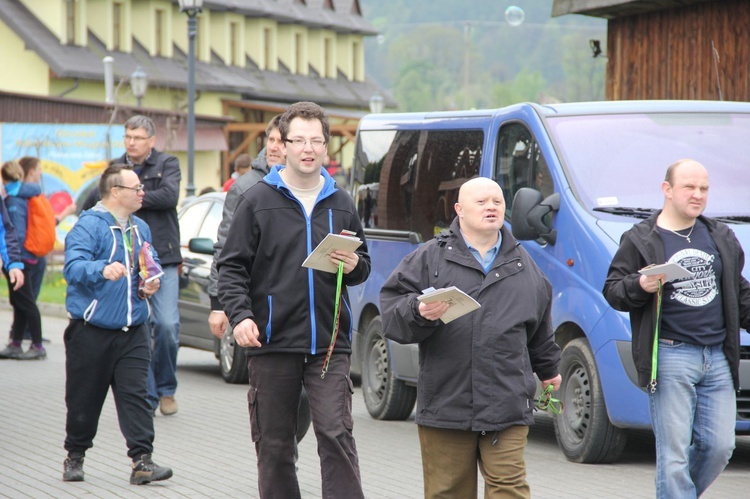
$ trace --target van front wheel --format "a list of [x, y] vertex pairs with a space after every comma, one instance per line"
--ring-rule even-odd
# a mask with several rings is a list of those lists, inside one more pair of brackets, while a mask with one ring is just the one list
[[403, 381], [396, 379], [391, 367], [387, 341], [382, 332], [382, 323], [380, 317], [376, 317], [369, 323], [364, 338], [364, 352], [362, 364], [362, 390], [367, 410], [373, 418], [380, 420], [404, 420], [410, 416], [413, 410], [416, 399], [416, 388], [406, 385]]
[[561, 368], [562, 380], [559, 396], [564, 405], [564, 412], [554, 417], [554, 427], [558, 443], [568, 460], [581, 463], [610, 463], [618, 460], [624, 449], [628, 432], [611, 424], [608, 417], [601, 384], [594, 357], [587, 341], [580, 337], [567, 344], [563, 350]]

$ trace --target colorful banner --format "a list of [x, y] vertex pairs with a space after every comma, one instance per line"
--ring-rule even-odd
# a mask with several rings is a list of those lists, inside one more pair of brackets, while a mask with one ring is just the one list
[[[40, 157], [42, 170], [42, 187], [57, 213], [74, 201], [80, 207], [90, 190], [96, 186], [99, 176], [107, 163], [107, 126], [98, 124], [58, 124], [4, 123], [0, 126], [0, 163], [26, 156]], [[111, 126], [109, 131], [111, 148], [110, 158], [120, 157], [125, 151], [122, 136], [122, 126]], [[58, 239], [61, 240], [75, 221], [75, 217], [70, 216], [58, 228]]]

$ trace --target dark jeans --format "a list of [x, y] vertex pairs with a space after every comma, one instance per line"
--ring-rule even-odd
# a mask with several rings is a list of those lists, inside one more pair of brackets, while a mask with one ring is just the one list
[[263, 354], [248, 357], [249, 382], [248, 401], [252, 437], [255, 444], [258, 467], [258, 485], [261, 498], [300, 498], [300, 492], [294, 464], [294, 450], [299, 401], [303, 382], [308, 395], [321, 464], [322, 494], [323, 498], [337, 498], [354, 499], [363, 497], [356, 446], [353, 436], [352, 400], [353, 386], [349, 377], [350, 355], [334, 354], [324, 380], [320, 378], [325, 355], [312, 356], [303, 354]]
[[24, 262], [24, 264], [28, 271], [28, 278], [30, 281], [32, 294], [35, 300], [38, 300], [47, 264], [46, 256], [37, 259], [37, 264], [31, 264]]
[[32, 342], [38, 344], [42, 342], [41, 317], [32, 293], [28, 270], [24, 269], [24, 283], [22, 287], [17, 290], [13, 289], [14, 285], [10, 281], [10, 277], [7, 269], [3, 266], [3, 272], [8, 283], [10, 302], [13, 308], [13, 322], [11, 328], [11, 339], [20, 343], [23, 339], [24, 331], [28, 325], [31, 335]]
[[66, 384], [65, 395], [67, 414], [65, 448], [71, 457], [82, 457], [87, 449], [91, 448], [97, 431], [100, 413], [110, 387], [112, 387], [120, 427], [128, 448], [128, 456], [135, 459], [144, 454], [151, 454], [153, 449], [154, 429], [152, 412], [147, 400], [146, 384], [150, 362], [150, 339], [147, 326], [143, 325], [131, 328], [127, 331], [98, 328], [81, 320], [71, 320], [64, 334], [66, 353]]
[[[32, 264], [25, 261], [24, 263], [26, 271], [25, 274], [31, 285], [31, 292], [35, 302], [39, 301], [38, 300], [47, 264], [46, 257], [37, 258], [37, 263]], [[31, 338], [31, 331], [28, 324], [24, 332], [24, 339], [28, 339]]]

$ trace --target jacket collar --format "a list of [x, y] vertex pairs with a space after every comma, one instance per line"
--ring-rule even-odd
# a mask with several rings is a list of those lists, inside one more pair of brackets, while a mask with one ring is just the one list
[[[460, 232], [460, 227], [457, 215], [451, 224], [450, 229], [445, 229], [443, 230], [435, 236], [441, 245], [445, 244], [449, 239], [453, 239], [453, 244], [457, 244], [463, 249], [469, 251]], [[502, 240], [499, 252], [503, 254], [506, 254], [512, 251], [520, 244], [513, 236], [511, 232], [506, 225], [503, 225], [500, 230]]]
[[[291, 194], [291, 192], [286, 185], [280, 175], [280, 171], [287, 167], [283, 165], [274, 165], [271, 169], [268, 175], [265, 176], [263, 180], [270, 185], [279, 190], [283, 190], [287, 193]], [[338, 190], [333, 179], [324, 168], [321, 168], [321, 174], [324, 178], [324, 184], [318, 199], [322, 199], [331, 195]]]
[[149, 154], [146, 158], [142, 163], [134, 163], [126, 153], [123, 156], [125, 163], [131, 166], [151, 166], [155, 164], [157, 155], [158, 155], [158, 151], [154, 148], [152, 148]]

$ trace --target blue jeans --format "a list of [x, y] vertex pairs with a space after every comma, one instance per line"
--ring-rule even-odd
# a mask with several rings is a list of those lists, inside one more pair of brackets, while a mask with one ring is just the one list
[[705, 347], [669, 340], [659, 340], [657, 385], [655, 393], [649, 395], [651, 416], [656, 440], [657, 461], [656, 482], [656, 498], [683, 499], [699, 497], [721, 473], [727, 465], [735, 447], [736, 396], [728, 362], [720, 345]]
[[177, 353], [179, 344], [180, 321], [178, 308], [179, 286], [178, 265], [170, 265], [163, 268], [164, 274], [160, 280], [160, 289], [150, 298], [151, 312], [150, 321], [152, 329], [153, 347], [151, 363], [147, 385], [149, 402], [153, 408], [158, 407], [160, 397], [174, 395], [177, 387], [176, 370]]

